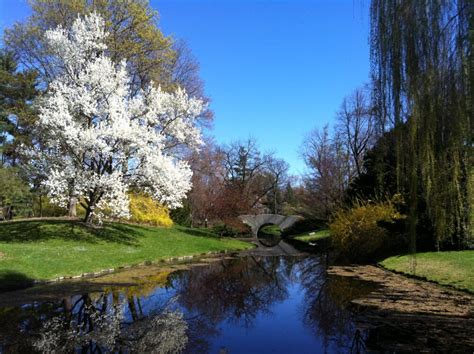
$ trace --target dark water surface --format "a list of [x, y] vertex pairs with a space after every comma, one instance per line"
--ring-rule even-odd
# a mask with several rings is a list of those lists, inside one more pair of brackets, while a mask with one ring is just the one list
[[[369, 350], [394, 352], [398, 339], [390, 336], [390, 329], [382, 333], [357, 328], [357, 313], [348, 304], [352, 298], [363, 296], [373, 290], [374, 285], [339, 277], [329, 277], [326, 273], [323, 259], [316, 256], [297, 257], [279, 256], [249, 256], [221, 260], [176, 271], [164, 271], [151, 275], [137, 275], [137, 281], [124, 280], [119, 287], [116, 282], [104, 280], [91, 286], [79, 286], [69, 294], [51, 295], [51, 300], [43, 293], [42, 299], [0, 308], [0, 352], [104, 352], [171, 353], [181, 352], [197, 353], [329, 353], [365, 352]], [[418, 352], [420, 348], [413, 346], [413, 352]]]

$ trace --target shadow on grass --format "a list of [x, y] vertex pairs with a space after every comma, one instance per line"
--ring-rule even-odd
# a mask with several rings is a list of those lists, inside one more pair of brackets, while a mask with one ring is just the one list
[[34, 285], [34, 280], [30, 278], [24, 274], [19, 272], [8, 270], [0, 271], [0, 292], [14, 290], [22, 289], [30, 287]]
[[10, 242], [15, 243], [44, 241], [54, 239], [69, 241], [78, 241], [91, 243], [106, 242], [111, 242], [131, 245], [136, 244], [143, 228], [140, 227], [114, 223], [106, 224], [102, 227], [90, 226], [78, 221], [66, 220], [32, 220], [30, 221], [24, 221], [0, 223], [0, 242]]
[[211, 231], [206, 229], [190, 228], [180, 226], [176, 228], [181, 232], [192, 236], [202, 237], [213, 238], [218, 238], [220, 237]]

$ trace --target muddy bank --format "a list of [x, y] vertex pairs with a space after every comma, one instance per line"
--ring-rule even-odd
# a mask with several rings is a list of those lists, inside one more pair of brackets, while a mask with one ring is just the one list
[[428, 282], [413, 279], [384, 270], [374, 266], [367, 265], [365, 266], [337, 266], [328, 268], [328, 274], [354, 278], [375, 283], [380, 286], [376, 290], [366, 297], [361, 299], [355, 299], [351, 302], [363, 306], [368, 306], [390, 311], [397, 311], [409, 314], [419, 314], [424, 313], [464, 317], [468, 318], [474, 316], [474, 296], [463, 292], [450, 289]]
[[474, 352], [474, 295], [447, 288], [431, 283], [402, 276], [374, 266], [335, 266], [328, 269], [328, 274], [332, 276], [358, 280], [370, 283], [374, 286], [373, 290], [367, 294], [353, 298], [350, 302], [358, 329], [368, 334], [364, 344], [375, 351], [379, 348], [391, 348], [396, 351], [411, 351], [415, 349], [421, 352], [446, 352], [455, 353]]

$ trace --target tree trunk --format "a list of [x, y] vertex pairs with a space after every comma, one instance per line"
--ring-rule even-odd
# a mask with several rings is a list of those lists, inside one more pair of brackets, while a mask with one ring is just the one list
[[92, 210], [93, 210], [91, 205], [88, 205], [86, 209], [86, 213], [85, 215], [84, 222], [88, 224], [91, 224], [93, 219], [93, 215]]
[[87, 201], [86, 199], [85, 205], [82, 206], [86, 206], [86, 213], [84, 221], [89, 224], [92, 224], [93, 218], [93, 212], [99, 201], [102, 196], [102, 194], [96, 190], [92, 191], [94, 192], [89, 193], [89, 197]]
[[40, 193], [39, 198], [39, 214], [42, 219], [43, 216], [42, 200], [42, 195]]
[[71, 217], [77, 217], [77, 198], [75, 197], [70, 197], [69, 201], [68, 210], [68, 216]]
[[133, 321], [139, 320], [137, 319], [139, 318], [138, 316], [136, 307], [135, 303], [134, 298], [133, 296], [129, 296], [127, 300], [128, 300], [128, 302], [130, 313], [132, 317]]

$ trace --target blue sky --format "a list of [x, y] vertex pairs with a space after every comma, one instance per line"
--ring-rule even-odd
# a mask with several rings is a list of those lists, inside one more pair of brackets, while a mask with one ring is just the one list
[[[160, 26], [164, 33], [186, 40], [201, 65], [201, 75], [205, 83], [207, 93], [212, 99], [211, 107], [215, 113], [215, 120], [212, 132], [218, 142], [226, 143], [236, 139], [255, 137], [263, 151], [272, 151], [290, 163], [292, 173], [297, 174], [304, 172], [304, 165], [298, 152], [305, 134], [312, 129], [332, 122], [343, 97], [369, 79], [368, 13], [368, 0], [289, 0], [281, 1], [259, 0], [151, 0], [152, 6], [160, 12]], [[26, 0], [0, 0], [0, 29], [28, 16], [29, 11]]]

